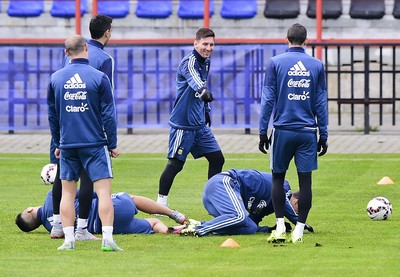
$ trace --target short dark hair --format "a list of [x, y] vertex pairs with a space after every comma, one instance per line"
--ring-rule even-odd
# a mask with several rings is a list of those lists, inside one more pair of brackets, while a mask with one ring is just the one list
[[298, 199], [299, 199], [299, 196], [300, 192], [299, 191], [295, 191], [294, 193], [293, 191], [291, 197]]
[[30, 218], [33, 220], [27, 220], [25, 215], [24, 217], [22, 214], [23, 213], [19, 213], [16, 218], [15, 222], [18, 227], [24, 232], [28, 232], [32, 231], [36, 229], [41, 225], [39, 220], [37, 217], [36, 219], [32, 217]]
[[92, 18], [89, 25], [89, 29], [91, 36], [92, 39], [98, 39], [102, 37], [106, 31], [111, 29], [111, 24], [113, 20], [112, 18], [106, 15], [105, 15], [100, 14], [93, 17]]
[[196, 40], [198, 41], [202, 39], [207, 37], [211, 37], [215, 38], [215, 34], [211, 29], [207, 28], [200, 28], [196, 33]]
[[306, 28], [302, 25], [298, 23], [295, 23], [288, 29], [287, 34], [287, 38], [290, 43], [294, 45], [302, 45], [305, 41], [307, 38], [307, 32]]

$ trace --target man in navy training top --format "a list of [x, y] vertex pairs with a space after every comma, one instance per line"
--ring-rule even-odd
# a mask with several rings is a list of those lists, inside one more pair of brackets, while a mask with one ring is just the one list
[[289, 238], [290, 242], [297, 243], [302, 242], [305, 223], [312, 205], [312, 171], [317, 169], [317, 152], [320, 157], [327, 152], [328, 127], [327, 92], [324, 67], [322, 62], [305, 53], [304, 47], [307, 41], [307, 31], [304, 26], [297, 23], [288, 28], [286, 39], [289, 47], [287, 52], [271, 58], [267, 66], [262, 95], [259, 128], [260, 135], [259, 150], [266, 154], [270, 143], [267, 135], [268, 123], [273, 112], [273, 128], [271, 136], [271, 160], [270, 164], [272, 171], [272, 198], [277, 224], [276, 230], [268, 237], [268, 242], [286, 242], [286, 230], [284, 222], [285, 191], [283, 186], [286, 172], [293, 157], [296, 165], [299, 183], [299, 210], [298, 221], [294, 230]]
[[[271, 198], [272, 180], [272, 174], [255, 170], [249, 169], [240, 170], [236, 169], [230, 169], [226, 172], [222, 172], [209, 179], [205, 186], [203, 194], [203, 202], [204, 206], [210, 215], [216, 218], [206, 222], [200, 222], [189, 219], [190, 223], [187, 228], [181, 231], [181, 235], [196, 236], [202, 236], [210, 234], [219, 235], [240, 235], [254, 234], [257, 232], [264, 232], [269, 233], [277, 227], [259, 226], [263, 218], [273, 213], [274, 211]], [[298, 219], [297, 210], [298, 192], [292, 193], [289, 183], [285, 180], [284, 187], [286, 195], [285, 199], [284, 214], [287, 219], [295, 225]], [[313, 228], [307, 225], [307, 230], [313, 232]], [[291, 224], [286, 222], [287, 227], [291, 228]]]
[[62, 195], [60, 207], [61, 220], [65, 237], [64, 244], [57, 250], [75, 250], [74, 222], [75, 217], [74, 201], [77, 189], [77, 182], [84, 167], [90, 179], [93, 183], [99, 199], [99, 214], [102, 224], [102, 231], [103, 237], [101, 250], [106, 251], [123, 251], [113, 240], [113, 219], [114, 215], [111, 197], [111, 181], [113, 176], [110, 156], [115, 158], [120, 154], [117, 145], [117, 120], [113, 93], [109, 79], [107, 75], [90, 66], [88, 59], [88, 46], [84, 38], [79, 35], [73, 35], [66, 39], [65, 43], [66, 53], [71, 59], [71, 64], [52, 74], [48, 92], [48, 118], [53, 140], [56, 146], [55, 156], [60, 159], [60, 178], [62, 182]]
[[[105, 15], [96, 15], [90, 20], [89, 29], [92, 38], [88, 41], [89, 53], [89, 65], [105, 73], [108, 77], [111, 83], [111, 86], [114, 87], [114, 59], [107, 53], [103, 50], [111, 37], [112, 27], [111, 28], [112, 18]], [[75, 240], [92, 240], [96, 239], [87, 229], [87, 222], [90, 209], [91, 196], [91, 192], [93, 192], [93, 184], [86, 172], [83, 169], [79, 180], [83, 186], [81, 186], [82, 193], [80, 195], [80, 208], [78, 212], [79, 215], [75, 235]], [[54, 214], [53, 227], [50, 234], [50, 238], [63, 238], [64, 236], [62, 229], [60, 213], [60, 203], [62, 194], [61, 189], [61, 181], [59, 178], [59, 166], [57, 166], [57, 174], [53, 186], [53, 204]], [[55, 144], [51, 141], [50, 150], [50, 163], [59, 164], [59, 160], [54, 156]], [[66, 54], [61, 67], [64, 67], [70, 64], [70, 58]], [[84, 197], [88, 197], [88, 199], [84, 199]]]
[[194, 50], [182, 59], [177, 70], [177, 88], [176, 97], [169, 121], [170, 128], [168, 157], [168, 161], [159, 181], [159, 189], [157, 202], [168, 206], [168, 195], [175, 177], [182, 170], [189, 153], [196, 159], [204, 156], [209, 161], [208, 174], [208, 179], [221, 171], [224, 163], [224, 157], [219, 145], [214, 136], [210, 128], [211, 124], [210, 115], [210, 107], [209, 103], [214, 100], [212, 93], [207, 89], [207, 80], [210, 67], [210, 57], [214, 49], [215, 43], [215, 33], [210, 29], [206, 28], [202, 28], [197, 31], [194, 43]]
[[[140, 211], [151, 214], [155, 213], [164, 215], [169, 217], [179, 224], [184, 224], [186, 221], [186, 216], [178, 211], [170, 209], [148, 198], [142, 196], [130, 195], [122, 192], [112, 194], [112, 200], [114, 208], [114, 225], [113, 234], [129, 234], [178, 233], [185, 225], [173, 227], [167, 227], [163, 222], [156, 218], [150, 218], [142, 219], [133, 217]], [[52, 191], [50, 190], [47, 195], [45, 200], [42, 206], [33, 207], [29, 207], [16, 216], [16, 224], [22, 231], [27, 232], [33, 231], [43, 225], [46, 230], [50, 232], [52, 228], [53, 214]], [[98, 212], [98, 208], [99, 200], [95, 192], [91, 204], [91, 209], [88, 219], [88, 230], [92, 233], [97, 234], [101, 234], [101, 223]], [[78, 192], [74, 203], [76, 213], [79, 209]]]

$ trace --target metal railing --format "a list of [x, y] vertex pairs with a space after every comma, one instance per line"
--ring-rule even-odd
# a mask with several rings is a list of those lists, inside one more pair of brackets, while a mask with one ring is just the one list
[[338, 125], [342, 125], [343, 115], [343, 110], [349, 105], [350, 125], [355, 126], [355, 116], [358, 111], [356, 107], [362, 107], [364, 116], [364, 134], [369, 134], [371, 127], [371, 112], [377, 113], [378, 118], [378, 125], [384, 125], [384, 115], [389, 113], [392, 126], [396, 125], [397, 104], [400, 99], [396, 92], [397, 87], [400, 85], [398, 78], [400, 62], [400, 44], [394, 43], [311, 43], [312, 53], [314, 55], [319, 47], [323, 48], [324, 53], [323, 58], [325, 65], [329, 91], [328, 103], [331, 109], [334, 104], [337, 113]]
[[[386, 117], [390, 115], [390, 124], [396, 125], [397, 104], [400, 99], [396, 93], [400, 63], [399, 44], [391, 43], [310, 43], [307, 51], [313, 56], [320, 48], [326, 69], [329, 96], [328, 97], [329, 111], [337, 115], [337, 125], [347, 124], [353, 126], [360, 123], [359, 114], [363, 114], [364, 133], [368, 134], [371, 129], [372, 118], [378, 115], [378, 125], [388, 124]], [[193, 46], [171, 45], [110, 45], [105, 49], [115, 58], [116, 64], [115, 95], [119, 117], [119, 127], [130, 129], [137, 128], [168, 127], [168, 119], [175, 96], [175, 77], [178, 64], [183, 56], [191, 50]], [[212, 104], [213, 127], [222, 128], [244, 128], [248, 133], [251, 128], [258, 129], [259, 106], [266, 63], [270, 57], [285, 51], [286, 46], [282, 44], [237, 44], [220, 45], [213, 54], [209, 80], [209, 86], [216, 99]], [[48, 128], [47, 116], [46, 93], [50, 75], [59, 68], [63, 55], [63, 48], [59, 45], [5, 45], [0, 47], [0, 84], [2, 88], [0, 95], [0, 130], [31, 130]]]

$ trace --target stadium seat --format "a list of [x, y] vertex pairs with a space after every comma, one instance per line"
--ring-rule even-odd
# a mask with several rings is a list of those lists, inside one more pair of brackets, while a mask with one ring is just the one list
[[394, 18], [399, 19], [400, 19], [400, 0], [395, 0], [394, 3], [393, 11], [392, 15], [393, 13]]
[[[322, 18], [325, 19], [335, 19], [339, 18], [342, 14], [342, 1], [340, 0], [323, 0], [322, 3]], [[308, 0], [308, 4], [306, 13], [309, 18], [316, 18], [316, 0]]]
[[264, 16], [267, 18], [275, 18], [279, 19], [292, 18], [297, 18], [300, 13], [300, 5], [299, 0], [266, 0], [266, 3], [264, 11]]
[[25, 1], [15, 0], [10, 0], [8, 9], [7, 10], [7, 14], [12, 17], [37, 17], [41, 15], [44, 11], [44, 1], [42, 0]]
[[351, 0], [349, 13], [351, 18], [358, 19], [382, 19], [385, 14], [385, 1], [383, 0]]
[[244, 19], [253, 18], [257, 13], [257, 0], [222, 0], [222, 3], [220, 13], [221, 17], [228, 19]]
[[[75, 17], [75, 1], [73, 0], [53, 0], [52, 5], [50, 11], [51, 16], [56, 17], [70, 18]], [[81, 0], [81, 15], [84, 15], [87, 11], [88, 7], [87, 0]]]
[[122, 18], [126, 17], [129, 13], [130, 9], [130, 5], [129, 0], [120, 0], [116, 1], [104, 0], [98, 0], [98, 14], [102, 14], [107, 15], [113, 18]]
[[154, 0], [138, 0], [136, 9], [135, 13], [137, 17], [142, 18], [168, 18], [172, 13], [172, 0], [166, 0], [162, 1]]
[[[204, 17], [204, 1], [202, 0], [180, 0], [179, 3], [178, 12], [178, 16], [183, 19], [200, 19]], [[210, 0], [210, 18], [214, 13], [214, 0]]]

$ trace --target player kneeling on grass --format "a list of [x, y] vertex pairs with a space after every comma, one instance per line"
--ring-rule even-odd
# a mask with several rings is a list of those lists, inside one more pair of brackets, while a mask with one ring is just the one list
[[[189, 219], [188, 227], [180, 231], [181, 235], [194, 236], [202, 236], [210, 234], [228, 235], [253, 234], [260, 232], [270, 233], [277, 227], [262, 226], [258, 226], [264, 217], [274, 213], [271, 194], [272, 186], [272, 174], [249, 169], [245, 170], [230, 169], [226, 172], [219, 173], [207, 181], [203, 194], [203, 202], [204, 206], [210, 215], [216, 218], [206, 222], [201, 222]], [[296, 224], [298, 219], [298, 192], [292, 193], [289, 183], [285, 181], [284, 186], [286, 194], [285, 211], [285, 216], [291, 223]], [[305, 229], [313, 233], [313, 228], [307, 224]], [[286, 222], [287, 229], [291, 229], [290, 223]]]
[[[114, 225], [113, 234], [130, 234], [177, 233], [185, 227], [186, 217], [185, 215], [177, 211], [164, 206], [148, 198], [141, 196], [130, 195], [123, 192], [112, 194], [112, 201], [114, 208]], [[27, 232], [33, 231], [42, 225], [50, 232], [52, 228], [53, 214], [52, 192], [51, 189], [48, 193], [43, 206], [33, 207], [29, 207], [16, 216], [16, 224], [22, 231]], [[102, 234], [100, 218], [98, 212], [98, 204], [99, 200], [95, 192], [93, 197], [88, 222], [88, 231], [94, 234]], [[171, 227], [167, 227], [163, 222], [156, 218], [139, 219], [133, 217], [140, 211], [151, 214], [156, 213], [166, 215], [182, 226]], [[75, 210], [79, 210], [78, 192], [75, 201]], [[93, 239], [100, 239], [93, 236]]]

